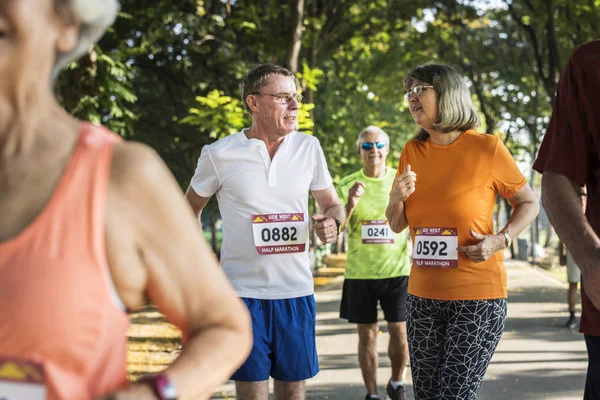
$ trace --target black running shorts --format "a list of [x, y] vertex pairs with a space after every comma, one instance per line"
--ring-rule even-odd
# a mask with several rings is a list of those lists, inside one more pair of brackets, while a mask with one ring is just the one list
[[377, 316], [378, 312], [377, 307], [378, 301], [383, 311], [385, 320], [389, 322], [402, 322], [406, 321], [406, 303], [408, 283], [408, 276], [402, 276], [385, 279], [347, 279], [344, 281], [342, 298], [340, 309], [340, 317], [347, 320], [352, 323], [369, 324], [377, 322]]

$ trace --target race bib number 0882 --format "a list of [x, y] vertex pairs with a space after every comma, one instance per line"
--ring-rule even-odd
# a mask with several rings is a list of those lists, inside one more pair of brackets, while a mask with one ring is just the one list
[[258, 253], [262, 255], [304, 252], [306, 248], [308, 225], [303, 213], [280, 213], [278, 214], [265, 214], [252, 216], [252, 223], [254, 242]]
[[425, 228], [415, 228], [415, 237], [412, 257], [416, 266], [421, 267], [446, 268], [458, 268], [458, 237], [456, 228], [423, 227]]
[[261, 238], [264, 243], [268, 243], [271, 242], [276, 243], [281, 242], [296, 241], [298, 237], [297, 234], [297, 228], [284, 226], [280, 228], [278, 227], [273, 227], [269, 228], [267, 227], [261, 229]]

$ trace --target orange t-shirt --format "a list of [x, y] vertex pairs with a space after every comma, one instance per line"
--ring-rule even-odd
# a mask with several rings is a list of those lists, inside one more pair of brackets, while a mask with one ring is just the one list
[[413, 264], [409, 280], [408, 292], [418, 297], [443, 300], [473, 300], [503, 298], [507, 297], [506, 276], [501, 250], [484, 262], [474, 263], [464, 254], [456, 251], [457, 246], [470, 245], [478, 242], [470, 236], [470, 229], [482, 234], [494, 234], [493, 216], [496, 194], [509, 198], [527, 183], [508, 150], [498, 137], [467, 130], [453, 143], [447, 146], [437, 145], [429, 139], [424, 143], [412, 140], [407, 143], [401, 155], [397, 176], [410, 164], [417, 176], [416, 190], [405, 202], [405, 211], [413, 244]]

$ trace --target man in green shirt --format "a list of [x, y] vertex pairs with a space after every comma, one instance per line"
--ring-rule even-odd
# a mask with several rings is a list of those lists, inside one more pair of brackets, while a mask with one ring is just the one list
[[390, 400], [404, 399], [403, 374], [409, 357], [406, 333], [406, 302], [410, 261], [408, 255], [406, 234], [396, 235], [390, 228], [385, 216], [390, 190], [396, 173], [395, 169], [386, 166], [386, 158], [389, 152], [389, 137], [381, 128], [371, 126], [360, 133], [357, 142], [357, 150], [364, 168], [343, 178], [337, 188], [339, 197], [346, 206], [346, 218], [342, 227], [348, 227], [349, 246], [341, 306], [340, 317], [357, 324], [359, 337], [358, 357], [367, 393], [366, 399], [378, 399], [376, 375], [378, 364], [377, 339], [378, 333], [378, 301], [383, 310], [390, 337], [388, 352], [392, 367], [392, 374], [385, 390]]

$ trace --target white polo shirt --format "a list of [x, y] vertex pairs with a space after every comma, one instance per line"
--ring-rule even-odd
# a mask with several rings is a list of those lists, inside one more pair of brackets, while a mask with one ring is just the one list
[[287, 134], [271, 161], [264, 141], [256, 139], [248, 139], [243, 130], [203, 148], [191, 186], [199, 196], [208, 197], [216, 194], [223, 223], [223, 241], [221, 249], [221, 265], [240, 297], [263, 299], [285, 299], [309, 295], [315, 292], [308, 255], [309, 218], [308, 205], [309, 190], [323, 190], [333, 186], [321, 145], [315, 137], [297, 132]]

